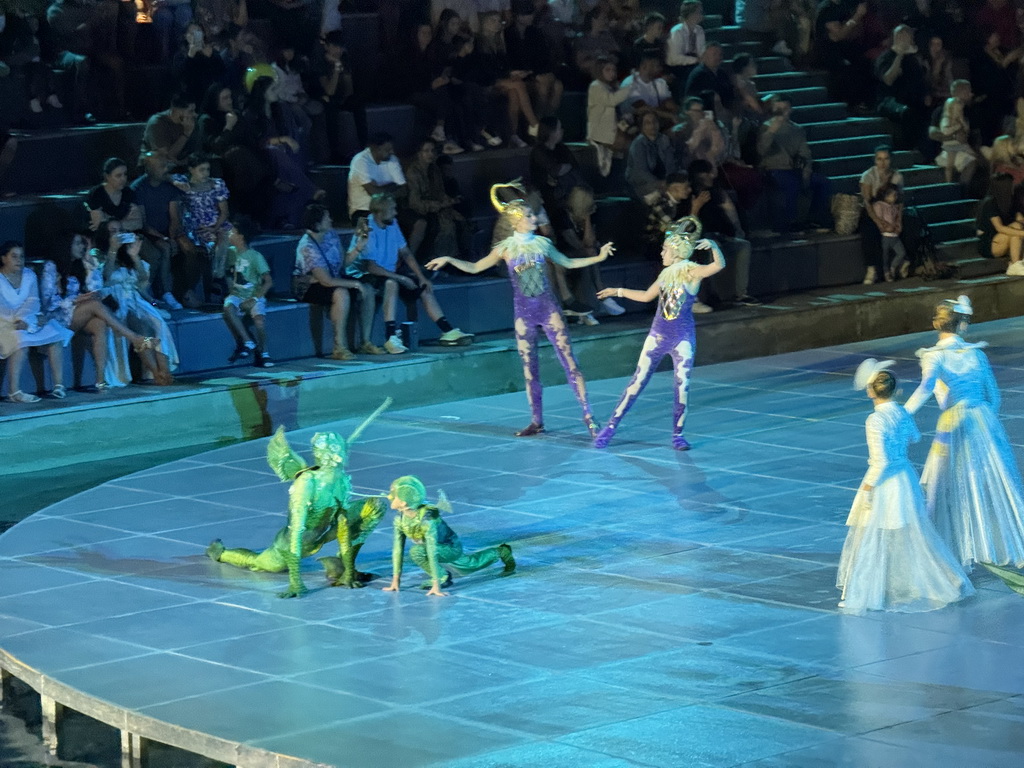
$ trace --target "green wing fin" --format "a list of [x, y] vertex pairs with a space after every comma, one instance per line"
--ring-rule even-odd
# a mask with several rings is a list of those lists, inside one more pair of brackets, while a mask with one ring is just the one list
[[268, 443], [267, 454], [267, 460], [270, 467], [282, 481], [292, 481], [303, 470], [310, 466], [291, 447], [286, 438], [284, 427], [280, 426]]

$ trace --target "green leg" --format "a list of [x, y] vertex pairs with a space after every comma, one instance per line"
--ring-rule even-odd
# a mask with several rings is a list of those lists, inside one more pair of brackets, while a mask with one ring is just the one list
[[[452, 576], [442, 565], [455, 560], [462, 556], [462, 547], [459, 543], [457, 547], [445, 546], [438, 546], [437, 550], [438, 572], [436, 577], [443, 587], [452, 583]], [[410, 559], [433, 579], [436, 575], [431, 572], [426, 547], [418, 543], [410, 548]], [[428, 581], [421, 584], [421, 588], [428, 589], [432, 588], [432, 581]]]
[[214, 560], [254, 571], [277, 573], [285, 571], [288, 567], [280, 552], [274, 547], [269, 548], [260, 553], [244, 548], [226, 549], [216, 547], [217, 542], [213, 542], [208, 549], [208, 555]]

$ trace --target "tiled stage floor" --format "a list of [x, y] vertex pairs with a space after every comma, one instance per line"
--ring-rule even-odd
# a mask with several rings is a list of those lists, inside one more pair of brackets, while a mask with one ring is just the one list
[[[866, 464], [862, 425], [871, 405], [850, 387], [852, 370], [864, 356], [897, 356], [906, 398], [917, 380], [915, 349], [933, 339], [928, 334], [702, 368], [696, 371], [688, 433], [695, 449], [683, 455], [669, 449], [670, 374], [659, 374], [604, 453], [591, 449], [566, 386], [546, 390], [548, 436], [514, 441], [510, 432], [527, 421], [522, 393], [389, 413], [353, 451], [351, 470], [358, 493], [380, 492], [397, 475], [413, 472], [454, 500], [452, 523], [469, 548], [510, 541], [521, 565], [515, 577], [497, 578], [498, 569], [458, 580], [448, 599], [426, 598], [410, 563], [401, 594], [383, 593], [381, 580], [360, 591], [325, 589], [315, 560], [306, 564], [307, 598], [278, 600], [284, 577], [240, 571], [205, 559], [202, 549], [215, 536], [230, 546], [262, 547], [283, 523], [287, 486], [276, 482], [261, 456], [266, 442], [242, 444], [117, 480], [39, 512], [0, 537], [0, 648], [56, 679], [126, 708], [218, 736], [338, 766], [611, 768], [615, 766], [988, 767], [1018, 765], [1024, 750], [1024, 599], [982, 572], [975, 572], [976, 598], [930, 614], [840, 616], [834, 579], [847, 509]], [[1003, 419], [1021, 457], [1024, 440], [1024, 319], [977, 326], [971, 338], [991, 340], [990, 354], [1004, 393]], [[390, 522], [375, 533], [360, 557], [363, 568], [389, 573]], [[590, 386], [598, 414], [608, 414], [624, 382], [612, 379]], [[929, 431], [938, 413], [932, 403], [918, 417]], [[922, 463], [927, 441], [913, 455]], [[293, 437], [308, 445], [309, 430]]]

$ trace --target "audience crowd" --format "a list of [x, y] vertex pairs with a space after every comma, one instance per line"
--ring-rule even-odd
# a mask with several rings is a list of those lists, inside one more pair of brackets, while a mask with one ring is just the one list
[[[34, 290], [20, 242], [5, 243], [0, 269], [11, 289], [0, 295], [0, 352], [16, 373], [29, 346], [49, 350], [55, 397], [65, 392], [55, 350], [78, 331], [91, 335], [99, 389], [132, 381], [128, 349], [137, 352], [135, 376], [169, 384], [178, 357], [166, 322], [173, 311], [216, 303], [236, 343], [230, 359], [272, 366], [265, 323], [270, 267], [252, 243], [260, 229], [301, 231], [292, 288], [294, 299], [323, 307], [334, 329], [333, 358], [404, 352], [412, 341], [399, 332], [398, 305], [412, 318], [421, 305], [446, 344], [467, 344], [472, 337], [448, 323], [425, 265], [439, 256], [470, 256], [475, 228], [451, 171], [452, 156], [503, 147], [530, 147], [529, 178], [519, 182], [545, 233], [572, 259], [595, 254], [594, 194], [566, 143], [559, 113], [565, 91], [586, 91], [586, 140], [595, 150], [598, 172], [629, 192], [653, 259], [667, 225], [690, 214], [722, 245], [729, 268], [704, 287], [695, 311], [758, 302], [749, 292], [750, 233], [783, 238], [830, 228], [831, 180], [821, 174], [789, 96], [758, 91], [756, 58], [739, 48], [728, 62], [698, 0], [682, 0], [670, 18], [630, 0], [82, 0], [0, 0], [0, 76], [23, 83], [25, 121], [146, 121], [138, 156], [108, 159], [85, 200], [89, 226], [71, 233]], [[1024, 0], [734, 0], [727, 17], [797, 67], [826, 70], [832, 97], [846, 102], [855, 114], [879, 114], [893, 123], [893, 146], [881, 146], [860, 181], [860, 231], [864, 241], [865, 283], [906, 277], [915, 264], [907, 233], [915, 228], [892, 151], [917, 150], [983, 202], [977, 225], [983, 255], [1009, 258], [1008, 273], [1024, 275], [1024, 33]], [[567, 315], [589, 325], [625, 310], [612, 299], [598, 300], [601, 278], [596, 268], [552, 275]], [[397, 158], [392, 136], [367, 130], [367, 103], [397, 100], [415, 106], [417, 144], [409, 158]], [[325, 163], [348, 164], [347, 205], [353, 236], [339, 234], [309, 171]], [[345, 11], [374, 11], [380, 22], [378, 71], [367, 71], [346, 47]], [[169, 68], [174, 93], [160, 94], [137, 74], [155, 66]], [[17, 139], [0, 130], [0, 184], [17, 151]], [[132, 113], [145, 102], [167, 106], [153, 115]], [[377, 311], [383, 313], [384, 337], [371, 338]], [[30, 398], [11, 384], [12, 399]]]

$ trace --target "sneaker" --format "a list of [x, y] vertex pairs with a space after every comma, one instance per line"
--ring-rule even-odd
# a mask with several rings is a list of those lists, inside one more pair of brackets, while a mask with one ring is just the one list
[[514, 572], [516, 568], [516, 563], [512, 553], [512, 548], [506, 543], [498, 545], [498, 556], [504, 565], [504, 567], [502, 575], [508, 575]]
[[348, 361], [353, 359], [354, 355], [347, 347], [335, 347], [330, 356], [331, 359], [339, 361]]
[[246, 340], [243, 345], [246, 350], [251, 351], [256, 350], [257, 346], [255, 342], [251, 340]]
[[397, 335], [393, 335], [384, 342], [384, 349], [387, 353], [395, 355], [405, 353], [409, 350], [401, 341]]
[[788, 57], [793, 55], [792, 51], [785, 40], [780, 40], [772, 47], [772, 52], [783, 56]]
[[257, 351], [255, 355], [254, 366], [258, 368], [272, 368], [275, 364], [269, 355]]
[[49, 394], [49, 397], [56, 399], [64, 399], [67, 397], [67, 393], [66, 389], [63, 385], [57, 384], [59, 385], [55, 385]]
[[251, 353], [250, 349], [244, 346], [238, 346], [228, 358], [228, 363], [234, 363], [242, 359], [248, 358]]
[[9, 394], [8, 399], [11, 402], [24, 404], [35, 403], [40, 401], [39, 397], [35, 395], [26, 393], [20, 390], [18, 390]]
[[704, 303], [699, 301], [694, 301], [692, 308], [692, 312], [695, 314], [702, 314], [709, 313], [713, 312], [713, 308]]
[[34, 98], [30, 100], [29, 104], [31, 112], [38, 114], [43, 112], [43, 108], [41, 103], [38, 98]]
[[579, 316], [579, 321], [582, 325], [589, 326], [595, 326], [600, 325], [599, 320], [591, 313], [587, 313]]
[[167, 292], [163, 295], [162, 299], [169, 309], [174, 310], [180, 310], [184, 309], [183, 305], [174, 297], [172, 293]]
[[910, 268], [911, 266], [909, 261], [905, 261], [900, 265], [899, 272], [900, 279], [907, 279], [910, 274]]
[[865, 276], [863, 280], [863, 285], [870, 285], [875, 283], [877, 279], [877, 271], [875, 267], [871, 266], [866, 269]]
[[63, 105], [56, 94], [52, 94], [47, 97], [46, 102], [49, 106], [55, 109], [63, 109]]
[[448, 141], [443, 144], [442, 151], [444, 155], [454, 155], [462, 153], [466, 150], [453, 141]]
[[484, 146], [476, 142], [470, 142], [470, 151], [475, 152], [479, 152], [484, 150], [485, 148]]
[[493, 148], [500, 147], [502, 143], [502, 139], [499, 137], [491, 134], [485, 130], [480, 134], [488, 146]]
[[1010, 263], [1006, 271], [1006, 275], [1011, 276], [1024, 276], [1024, 260]]
[[453, 328], [440, 336], [439, 343], [444, 346], [462, 346], [471, 344], [475, 335], [463, 332], [457, 328]]
[[613, 316], [618, 316], [625, 313], [625, 309], [612, 298], [603, 299], [601, 303], [603, 308], [608, 315]]
[[886, 271], [884, 274], [884, 281], [887, 282], [894, 282], [894, 276], [892, 272], [893, 271]]
[[734, 303], [746, 306], [757, 306], [761, 304], [760, 300], [748, 294], [735, 297]]
[[539, 130], [539, 123], [529, 126], [528, 131], [528, 136], [535, 138], [538, 136]]
[[517, 135], [513, 134], [509, 141], [509, 145], [513, 148], [518, 148], [520, 149], [528, 147], [528, 144], [524, 141]]
[[388, 353], [385, 350], [371, 342], [368, 341], [361, 344], [357, 351], [359, 354], [378, 355], [383, 355]]
[[447, 141], [444, 125], [438, 123], [434, 128], [430, 135], [430, 138], [435, 141], [442, 144]]

